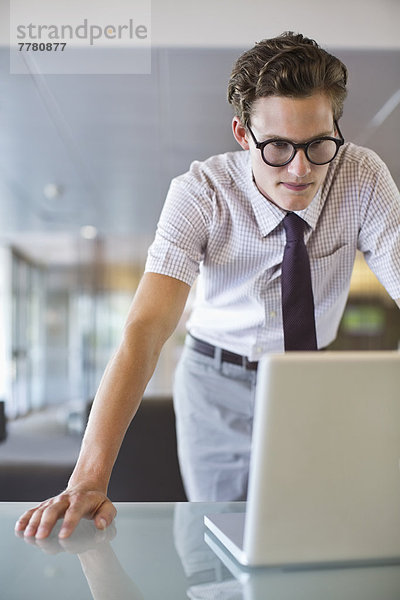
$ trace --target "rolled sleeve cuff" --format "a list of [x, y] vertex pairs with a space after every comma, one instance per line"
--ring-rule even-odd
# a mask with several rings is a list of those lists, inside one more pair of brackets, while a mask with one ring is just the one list
[[199, 263], [195, 260], [190, 258], [185, 251], [176, 247], [172, 247], [168, 246], [161, 249], [154, 243], [149, 249], [145, 267], [145, 272], [151, 272], [169, 276], [178, 279], [191, 286], [192, 286], [199, 273]]

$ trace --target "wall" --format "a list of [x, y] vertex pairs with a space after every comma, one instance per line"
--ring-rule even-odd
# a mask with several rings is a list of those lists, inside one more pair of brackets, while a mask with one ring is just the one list
[[11, 356], [12, 352], [11, 343], [12, 324], [10, 319], [12, 298], [11, 285], [12, 258], [10, 248], [4, 247], [0, 247], [0, 270], [1, 274], [0, 281], [0, 400], [4, 400], [10, 396], [11, 392], [11, 374], [12, 365]]
[[[285, 0], [285, 3], [268, 0], [173, 0], [153, 0], [151, 13], [152, 41], [153, 45], [190, 46], [246, 47], [263, 38], [276, 35], [286, 30], [297, 30], [315, 38], [321, 43], [329, 46], [353, 48], [400, 48], [400, 38], [398, 28], [400, 21], [400, 3], [396, 0], [335, 0], [335, 2], [324, 0]], [[8, 0], [0, 0], [0, 44], [8, 45]], [[128, 2], [134, 5], [130, 0], [114, 0], [114, 4]]]
[[286, 30], [299, 31], [317, 39], [321, 44], [352, 48], [400, 48], [399, 24], [400, 20], [400, 3], [396, 0], [335, 0], [335, 2], [324, 0], [287, 0], [280, 2], [269, 0], [204, 0], [200, 2], [184, 0], [152, 0], [152, 35], [153, 43], [158, 45], [225, 46], [248, 47], [261, 38], [274, 36]]

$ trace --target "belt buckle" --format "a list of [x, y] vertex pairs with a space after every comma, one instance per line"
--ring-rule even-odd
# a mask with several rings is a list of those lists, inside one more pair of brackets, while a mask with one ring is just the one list
[[250, 361], [249, 361], [247, 356], [242, 356], [242, 365], [244, 369], [248, 370], [250, 369], [249, 365]]
[[249, 361], [248, 357], [247, 356], [243, 356], [242, 359], [242, 366], [247, 370], [257, 370], [257, 363], [252, 362], [254, 361]]

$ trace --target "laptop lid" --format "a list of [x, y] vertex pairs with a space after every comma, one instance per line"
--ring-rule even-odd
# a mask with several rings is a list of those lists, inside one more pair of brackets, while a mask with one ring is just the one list
[[292, 353], [265, 356], [259, 365], [254, 423], [248, 497], [242, 545], [226, 543], [226, 525], [222, 524], [222, 536], [218, 535], [219, 525], [209, 515], [207, 524], [243, 565], [273, 565], [335, 563], [390, 560], [400, 557], [400, 354], [396, 352], [340, 352]]

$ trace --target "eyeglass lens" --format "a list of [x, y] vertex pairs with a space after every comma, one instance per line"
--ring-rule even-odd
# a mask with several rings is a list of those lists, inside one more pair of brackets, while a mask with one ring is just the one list
[[[263, 151], [264, 160], [270, 164], [279, 166], [284, 164], [291, 160], [295, 154], [295, 148], [291, 143], [281, 140], [272, 141], [264, 146]], [[306, 149], [307, 158], [314, 164], [325, 164], [331, 161], [334, 157], [337, 151], [337, 145], [333, 140], [325, 139], [312, 141]]]

